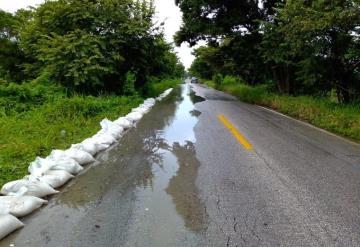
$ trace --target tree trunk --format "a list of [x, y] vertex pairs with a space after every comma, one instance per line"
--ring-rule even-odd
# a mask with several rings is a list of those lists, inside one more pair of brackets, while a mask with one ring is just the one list
[[273, 75], [275, 79], [277, 82], [277, 87], [279, 92], [283, 94], [289, 94], [290, 90], [290, 78], [289, 67], [288, 65], [285, 65], [281, 66], [274, 66], [272, 67]]

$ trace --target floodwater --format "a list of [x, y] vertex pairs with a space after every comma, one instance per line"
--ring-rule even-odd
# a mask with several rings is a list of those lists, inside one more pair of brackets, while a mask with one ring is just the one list
[[206, 210], [200, 199], [196, 181], [200, 164], [196, 157], [194, 128], [198, 121], [198, 117], [201, 113], [195, 109], [195, 103], [203, 100], [191, 91], [189, 84], [185, 84], [178, 88], [167, 98], [162, 102], [158, 103], [138, 124], [136, 128], [132, 129], [120, 140], [119, 144], [98, 156], [98, 162], [90, 166], [79, 176], [63, 189], [59, 195], [50, 198], [49, 204], [30, 216], [22, 219], [26, 225], [22, 230], [16, 232], [0, 242], [0, 246], [7, 246], [11, 244], [18, 246], [175, 246], [194, 246], [203, 245], [207, 222]]

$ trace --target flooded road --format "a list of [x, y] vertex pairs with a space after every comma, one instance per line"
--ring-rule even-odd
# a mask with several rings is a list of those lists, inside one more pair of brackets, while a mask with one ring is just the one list
[[[360, 146], [348, 141], [260, 107], [239, 102], [234, 97], [200, 85], [184, 84], [163, 101], [156, 104], [150, 112], [114, 146], [97, 157], [98, 162], [88, 167], [57, 195], [50, 198], [49, 204], [28, 217], [21, 219], [27, 226], [0, 242], [0, 247], [7, 247], [11, 244], [16, 247], [122, 247], [139, 246], [143, 247], [236, 246], [339, 246], [360, 247]], [[252, 145], [254, 149], [248, 150], [239, 142], [240, 136]], [[227, 119], [227, 126], [218, 120], [220, 115]]]
[[49, 205], [38, 211], [24, 220], [26, 227], [1, 242], [1, 246], [8, 246], [11, 242], [18, 246], [177, 246], [197, 246], [202, 243], [207, 221], [204, 207], [199, 199], [198, 192], [195, 182], [200, 164], [196, 157], [194, 145], [196, 140], [193, 128], [198, 121], [199, 112], [195, 110], [194, 103], [204, 100], [192, 93], [189, 85], [183, 85], [178, 88], [166, 99], [155, 106], [138, 124], [136, 128], [131, 130], [120, 140], [119, 144], [98, 157], [98, 162], [90, 167], [81, 175], [73, 181], [57, 196], [50, 199]]

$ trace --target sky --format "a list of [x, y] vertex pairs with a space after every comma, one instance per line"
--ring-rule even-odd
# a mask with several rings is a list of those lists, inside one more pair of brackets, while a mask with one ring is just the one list
[[[175, 4], [175, 0], [155, 0], [156, 12], [156, 21], [161, 22], [165, 21], [165, 37], [168, 42], [173, 42], [173, 36], [177, 30], [179, 30], [181, 23], [182, 15], [180, 10]], [[41, 0], [0, 0], [0, 9], [10, 12], [14, 12], [18, 9], [23, 8], [30, 6], [35, 6], [45, 1]], [[195, 57], [191, 53], [192, 49], [186, 44], [184, 42], [181, 47], [176, 47], [175, 49], [181, 61], [187, 69], [191, 64]]]

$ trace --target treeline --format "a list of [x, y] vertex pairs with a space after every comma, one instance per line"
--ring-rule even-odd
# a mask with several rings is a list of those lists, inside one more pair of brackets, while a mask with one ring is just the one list
[[176, 0], [183, 13], [183, 25], [175, 37], [177, 44], [188, 42], [193, 46], [200, 40], [206, 40], [208, 44], [195, 50], [196, 59], [190, 69], [191, 73], [205, 79], [210, 79], [215, 76], [216, 81], [223, 75], [238, 76], [251, 85], [262, 83], [267, 83], [275, 85], [278, 92], [292, 95], [302, 95], [325, 96], [332, 93], [336, 94], [338, 102], [347, 103], [360, 100], [360, 0], [309, 0], [305, 1], [293, 0], [254, 0], [250, 1], [226, 0]]
[[18, 10], [15, 14], [5, 12], [0, 10], [0, 84], [6, 85], [10, 82], [21, 83], [33, 80], [38, 78], [60, 84], [68, 90], [86, 93], [96, 94], [106, 92], [129, 95], [135, 92], [144, 90], [146, 82], [153, 81], [155, 77], [160, 80], [169, 77], [179, 77], [183, 75], [184, 68], [173, 50], [172, 46], [165, 41], [161, 25], [155, 25], [153, 19], [155, 10], [152, 1], [118, 0], [58, 0], [54, 1], [47, 1], [36, 8]]

